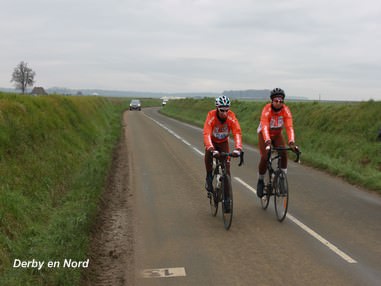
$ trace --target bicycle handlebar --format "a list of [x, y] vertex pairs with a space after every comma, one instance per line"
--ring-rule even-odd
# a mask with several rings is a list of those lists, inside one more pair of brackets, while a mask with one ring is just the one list
[[301, 151], [298, 149], [295, 150], [289, 147], [275, 147], [271, 146], [269, 151], [268, 154], [268, 160], [270, 159], [272, 151], [291, 151], [296, 154], [296, 158], [293, 162], [300, 163], [300, 159]]
[[235, 153], [231, 152], [220, 152], [218, 156], [218, 157], [222, 158], [230, 156], [231, 157], [239, 157], [240, 159], [238, 166], [241, 166], [244, 162], [244, 152], [242, 151], [241, 150], [240, 155], [237, 156]]

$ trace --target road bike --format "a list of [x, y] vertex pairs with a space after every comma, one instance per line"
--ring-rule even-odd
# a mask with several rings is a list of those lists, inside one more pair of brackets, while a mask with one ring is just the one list
[[[213, 175], [213, 188], [212, 192], [208, 194], [210, 205], [211, 215], [216, 216], [218, 209], [218, 205], [221, 201], [221, 206], [222, 216], [224, 224], [224, 227], [227, 231], [230, 227], [232, 222], [233, 212], [233, 195], [232, 191], [231, 178], [227, 171], [226, 166], [228, 157], [239, 157], [233, 153], [220, 152], [216, 159], [214, 164]], [[239, 156], [240, 160], [238, 166], [242, 165], [244, 161], [244, 153], [245, 152], [241, 151]]]
[[[301, 153], [298, 149], [294, 150], [288, 147], [272, 147], [268, 153], [267, 166], [268, 174], [268, 178], [266, 178], [265, 183], [263, 196], [261, 199], [261, 205], [264, 210], [266, 210], [269, 204], [272, 195], [274, 198], [274, 204], [276, 216], [279, 222], [282, 222], [285, 218], [287, 213], [289, 202], [289, 189], [288, 184], [287, 175], [281, 168], [280, 164], [282, 156], [282, 151], [293, 151], [296, 155], [296, 159], [293, 161], [300, 163], [300, 160], [299, 160]], [[272, 165], [274, 160], [277, 160], [277, 167], [274, 169]]]

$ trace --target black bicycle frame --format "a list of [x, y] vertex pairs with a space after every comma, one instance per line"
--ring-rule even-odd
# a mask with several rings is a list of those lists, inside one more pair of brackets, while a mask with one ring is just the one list
[[[299, 162], [300, 155], [301, 153], [299, 150], [295, 151], [292, 148], [288, 147], [271, 147], [269, 151], [268, 150], [267, 168], [269, 171], [269, 184], [270, 192], [272, 192], [272, 183], [273, 173], [274, 175], [276, 171], [274, 169], [272, 165], [273, 160], [277, 160], [277, 169], [280, 169], [280, 164], [282, 156], [280, 151], [288, 151], [290, 150], [294, 152], [297, 156], [294, 162]], [[272, 157], [272, 151], [277, 151], [277, 153], [276, 155]]]
[[[222, 172], [221, 176], [224, 177], [227, 175], [226, 165], [227, 163], [227, 159], [229, 156], [232, 157], [237, 157], [234, 153], [230, 152], [221, 152], [218, 157], [214, 157], [216, 158], [216, 166], [214, 170], [214, 174], [212, 175], [216, 175], [218, 173], [218, 169], [221, 168]], [[242, 150], [239, 155], [240, 159], [238, 166], [241, 166], [244, 162], [244, 153]]]

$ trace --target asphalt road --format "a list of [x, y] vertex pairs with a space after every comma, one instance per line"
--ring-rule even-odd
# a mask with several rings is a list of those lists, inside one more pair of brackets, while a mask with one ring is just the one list
[[348, 184], [339, 179], [308, 167], [290, 162], [288, 172], [290, 195], [289, 213], [284, 222], [279, 223], [276, 219], [272, 200], [268, 209], [263, 211], [255, 194], [257, 166], [259, 155], [255, 148], [244, 146], [245, 156], [245, 166], [237, 167], [238, 160], [232, 160], [232, 178], [234, 198], [234, 213], [232, 225], [229, 231], [224, 230], [220, 209], [216, 217], [211, 216], [204, 186], [205, 172], [204, 168], [202, 130], [166, 117], [158, 113], [156, 108], [128, 112], [126, 125], [129, 167], [129, 185], [134, 195], [134, 221], [136, 285], [381, 285], [381, 197]]

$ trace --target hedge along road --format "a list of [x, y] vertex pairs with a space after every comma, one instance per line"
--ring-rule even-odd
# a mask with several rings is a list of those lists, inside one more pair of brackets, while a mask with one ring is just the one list
[[289, 214], [282, 224], [276, 220], [272, 201], [268, 210], [263, 211], [255, 194], [257, 166], [259, 155], [255, 148], [245, 146], [245, 165], [238, 168], [236, 159], [232, 161], [231, 167], [234, 198], [234, 213], [232, 226], [229, 231], [224, 230], [220, 210], [216, 218], [211, 216], [204, 188], [205, 173], [203, 159], [202, 130], [166, 117], [158, 113], [158, 108], [146, 108], [141, 112], [128, 110], [125, 125], [128, 150], [129, 188], [133, 192], [134, 204], [134, 253], [135, 285], [378, 285], [381, 280], [381, 223], [381, 200], [379, 196], [359, 189], [333, 177], [316, 170], [290, 162], [288, 176], [290, 192]]

